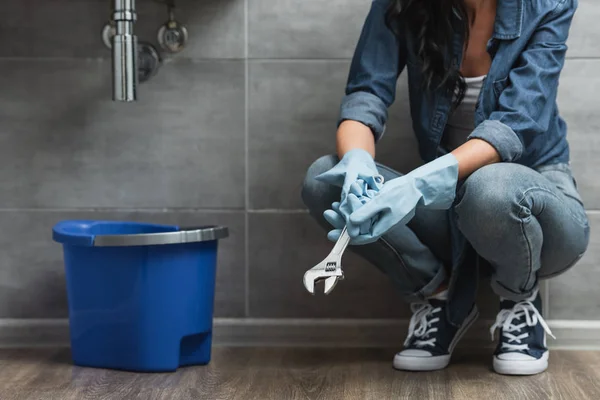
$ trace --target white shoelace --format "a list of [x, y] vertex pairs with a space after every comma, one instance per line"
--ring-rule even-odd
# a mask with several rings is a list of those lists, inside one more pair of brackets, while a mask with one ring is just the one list
[[[533, 327], [539, 323], [547, 334], [556, 339], [540, 313], [531, 301], [523, 301], [518, 303], [511, 309], [505, 309], [500, 311], [493, 326], [489, 329], [493, 340], [496, 329], [501, 328], [503, 337], [506, 339], [502, 344], [502, 348], [508, 351], [521, 351], [529, 349], [529, 345], [521, 342], [530, 335], [527, 332], [519, 334], [524, 327]], [[516, 320], [518, 321], [525, 316], [525, 321], [518, 324], [512, 322]]]
[[439, 307], [435, 308], [429, 304], [414, 303], [410, 305], [413, 313], [410, 321], [408, 334], [403, 346], [409, 346], [413, 338], [419, 338], [413, 343], [417, 347], [422, 347], [429, 346], [434, 347], [437, 339], [436, 338], [426, 339], [429, 335], [438, 331], [438, 327], [432, 327], [432, 325], [439, 321], [440, 317], [430, 318], [436, 313], [440, 312], [443, 308]]

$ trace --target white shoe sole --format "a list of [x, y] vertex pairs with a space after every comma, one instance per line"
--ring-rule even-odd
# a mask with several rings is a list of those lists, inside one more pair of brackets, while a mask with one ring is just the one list
[[404, 356], [399, 353], [395, 355], [393, 362], [393, 367], [398, 370], [413, 371], [432, 371], [442, 369], [447, 367], [450, 361], [454, 349], [460, 340], [476, 320], [479, 314], [477, 307], [475, 305], [457, 332], [452, 342], [451, 342], [448, 355], [424, 357]]
[[527, 361], [521, 360], [517, 361], [513, 360], [506, 360], [500, 359], [496, 356], [493, 357], [493, 367], [495, 372], [504, 375], [520, 375], [518, 376], [535, 375], [544, 372], [548, 367], [549, 353], [547, 350], [540, 359]]

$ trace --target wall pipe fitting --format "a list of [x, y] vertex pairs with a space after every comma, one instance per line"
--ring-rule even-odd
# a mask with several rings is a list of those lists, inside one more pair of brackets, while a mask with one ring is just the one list
[[113, 19], [115, 26], [115, 35], [113, 38], [112, 53], [113, 73], [113, 101], [134, 102], [137, 98], [138, 75], [137, 66], [137, 38], [134, 34], [133, 29], [137, 17], [135, 9], [135, 0], [114, 0]]

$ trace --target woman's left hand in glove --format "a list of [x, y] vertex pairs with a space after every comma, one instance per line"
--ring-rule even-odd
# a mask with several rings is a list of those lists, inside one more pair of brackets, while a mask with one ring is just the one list
[[[447, 209], [451, 207], [455, 198], [456, 188], [458, 180], [458, 162], [454, 155], [447, 154], [414, 170], [408, 174], [386, 182], [381, 189], [375, 196], [355, 210], [349, 217], [346, 225], [353, 244], [365, 244], [374, 242], [397, 224], [406, 224], [413, 218], [418, 207], [434, 209]], [[332, 220], [331, 212], [327, 219]]]

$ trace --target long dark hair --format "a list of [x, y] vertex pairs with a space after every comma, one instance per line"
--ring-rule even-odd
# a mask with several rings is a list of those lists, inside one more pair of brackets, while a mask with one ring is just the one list
[[[455, 106], [463, 100], [466, 89], [466, 84], [459, 70], [459, 66], [449, 60], [446, 55], [454, 56], [452, 43], [454, 35], [458, 28], [468, 42], [470, 24], [466, 6], [464, 0], [391, 0], [386, 16], [387, 26], [399, 35], [398, 26], [405, 26], [415, 39], [416, 53], [422, 67], [424, 89], [428, 90], [443, 88], [451, 93], [456, 93]], [[458, 18], [452, 17], [455, 13]]]

